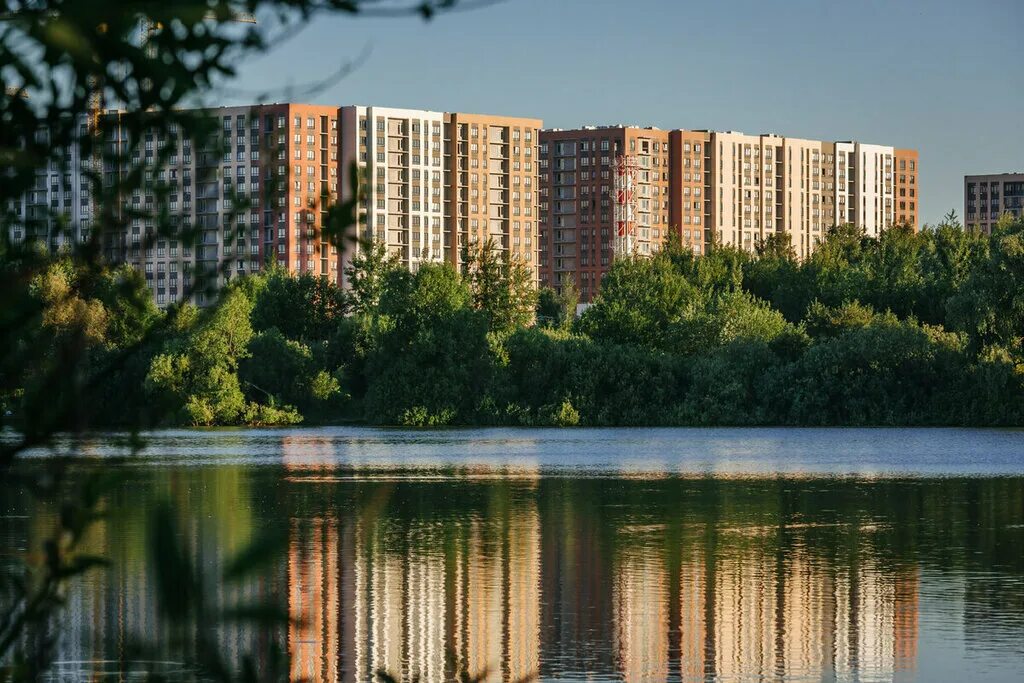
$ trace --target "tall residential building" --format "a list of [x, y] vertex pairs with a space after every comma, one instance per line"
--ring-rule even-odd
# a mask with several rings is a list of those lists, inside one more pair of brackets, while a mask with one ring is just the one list
[[[189, 298], [201, 305], [207, 302], [200, 281], [215, 285], [274, 263], [296, 273], [312, 273], [343, 285], [351, 243], [331, 244], [323, 233], [328, 207], [337, 200], [353, 200], [353, 168], [361, 186], [360, 223], [349, 235], [381, 242], [412, 271], [425, 262], [461, 263], [463, 248], [490, 242], [531, 269], [541, 284], [560, 288], [571, 279], [584, 301], [591, 301], [616, 254], [651, 255], [673, 234], [700, 255], [715, 243], [753, 250], [770, 234], [788, 233], [797, 256], [807, 258], [833, 224], [854, 223], [873, 235], [896, 223], [917, 226], [919, 170], [917, 151], [855, 142], [834, 142], [705, 130], [663, 130], [625, 125], [543, 130], [539, 119], [366, 106], [340, 107], [282, 103], [206, 110], [222, 123], [206, 147], [175, 132], [147, 134], [135, 143], [117, 126], [104, 145], [127, 154], [131, 162], [154, 162], [143, 184], [120, 208], [124, 229], [106, 236], [105, 252], [112, 261], [130, 263], [144, 273], [158, 306]], [[42, 237], [53, 251], [88, 237], [94, 211], [76, 148], [37, 173], [37, 182], [23, 200], [8, 207], [14, 238]], [[1021, 210], [1020, 175], [965, 180], [967, 222], [987, 229], [1002, 210]], [[197, 234], [190, 242], [156, 235], [155, 215], [164, 209], [177, 227]], [[128, 168], [103, 168], [109, 181]], [[58, 235], [59, 216], [73, 229]], [[161, 150], [170, 151], [165, 163], [157, 168]]]
[[1004, 173], [988, 175], [967, 175], [964, 179], [964, 225], [990, 234], [996, 222], [1006, 213], [1018, 217], [1024, 215], [1024, 173]]
[[669, 216], [670, 226], [678, 229], [682, 244], [691, 248], [695, 254], [703, 253], [706, 243], [710, 241], [712, 225], [705, 219], [710, 217], [712, 196], [704, 191], [711, 186], [709, 177], [710, 147], [711, 134], [705, 131], [674, 130], [669, 132], [670, 142], [670, 195]]
[[[540, 271], [542, 284], [560, 288], [567, 278], [573, 279], [583, 301], [590, 301], [618, 248], [645, 256], [656, 252], [668, 235], [670, 202], [669, 133], [658, 129], [627, 126], [605, 127], [586, 127], [575, 130], [544, 130], [540, 137], [541, 202], [540, 207]], [[626, 220], [632, 224], [635, 239], [625, 248], [617, 239]], [[617, 197], [626, 192], [631, 196], [630, 216], [617, 215]], [[629, 167], [615, 166], [619, 159], [629, 160]]]
[[[295, 273], [311, 273], [337, 280], [340, 262], [337, 248], [328, 244], [321, 231], [326, 209], [337, 197], [338, 163], [337, 108], [294, 103], [208, 109], [207, 114], [220, 122], [217, 134], [202, 148], [198, 142], [172, 132], [168, 138], [147, 132], [138, 150], [128, 150], [128, 134], [117, 127], [112, 143], [132, 152], [132, 165], [143, 157], [147, 163], [162, 151], [169, 152], [166, 164], [147, 173], [145, 184], [126, 199], [125, 211], [142, 209], [142, 215], [129, 218], [121, 234], [107, 234], [107, 255], [113, 262], [126, 261], [142, 271], [159, 307], [190, 297], [198, 305], [208, 304], [203, 288], [196, 289], [198, 274], [203, 273], [219, 288], [229, 278], [255, 272], [271, 261]], [[154, 215], [165, 208], [180, 231], [195, 230], [193, 243], [154, 235]], [[164, 207], [158, 198], [161, 186], [167, 191]], [[108, 166], [104, 171], [108, 176], [119, 171]]]
[[864, 228], [868, 235], [877, 236], [880, 231], [894, 224], [894, 185], [893, 174], [895, 150], [891, 146], [871, 145], [849, 141], [835, 143], [835, 149], [838, 160], [836, 167], [836, 180], [839, 198], [837, 211], [840, 222], [851, 223]]
[[[208, 303], [202, 282], [217, 286], [234, 276], [255, 272], [271, 260], [293, 272], [306, 272], [338, 280], [340, 261], [338, 249], [328, 243], [321, 230], [326, 209], [337, 197], [339, 158], [337, 108], [297, 104], [272, 104], [203, 110], [219, 124], [211, 137], [202, 142], [191, 139], [174, 126], [167, 131], [146, 131], [133, 143], [117, 112], [105, 114], [114, 122], [102, 143], [107, 158], [101, 168], [105, 185], [113, 187], [120, 176], [142, 165], [144, 181], [114, 209], [117, 226], [105, 229], [103, 249], [109, 261], [129, 263], [142, 272], [158, 306], [189, 299], [200, 305]], [[87, 241], [95, 213], [82, 160], [75, 144], [64, 153], [64, 161], [38, 170], [36, 187], [12, 209], [17, 222], [10, 229], [15, 240], [42, 235], [52, 250], [57, 252], [68, 240]], [[165, 210], [174, 234], [158, 234], [158, 217]], [[120, 155], [123, 164], [113, 163], [114, 155]], [[62, 222], [70, 228], [63, 232], [57, 229]]]
[[351, 106], [342, 108], [342, 198], [351, 199], [351, 169], [358, 168], [364, 180], [360, 231], [361, 237], [382, 242], [411, 270], [428, 261], [460, 263], [463, 246], [491, 242], [536, 271], [538, 178], [535, 158], [540, 120], [496, 116], [373, 107]]
[[[657, 250], [672, 231], [698, 255], [714, 244], [730, 245], [752, 251], [771, 233], [789, 233], [794, 251], [801, 259], [810, 255], [831, 226], [849, 222], [863, 227], [872, 236], [889, 226], [905, 222], [917, 227], [917, 152], [885, 146], [788, 138], [774, 134], [750, 135], [734, 132], [671, 130], [617, 126], [541, 131], [542, 196], [540, 274], [542, 284], [559, 289], [571, 278], [585, 301], [592, 300], [616, 250], [647, 255]], [[896, 209], [897, 189], [906, 197], [902, 212]], [[893, 169], [900, 163], [907, 168], [901, 177]], [[625, 241], [620, 236], [624, 228], [633, 236]]]
[[[92, 197], [88, 179], [80, 172], [82, 161], [78, 145], [72, 145], [62, 149], [59, 159], [50, 160], [47, 165], [36, 169], [34, 186], [19, 200], [10, 202], [4, 209], [13, 222], [10, 228], [10, 236], [16, 243], [26, 238], [36, 238], [45, 242], [52, 251], [56, 251], [68, 244], [77, 241], [87, 241], [93, 212]], [[36, 133], [37, 142], [49, 143], [48, 131], [42, 130]], [[83, 116], [78, 123], [80, 136], [86, 134], [86, 120]], [[55, 229], [59, 217], [64, 220], [67, 230], [62, 232]]]
[[362, 175], [363, 206], [360, 212], [362, 237], [384, 244], [405, 266], [414, 271], [421, 262], [452, 260], [452, 246], [446, 225], [445, 114], [439, 112], [376, 107], [346, 106], [341, 109], [342, 198], [351, 200], [352, 174], [356, 167]]
[[[265, 183], [277, 183], [271, 187], [265, 187], [261, 198], [264, 263], [274, 262], [292, 272], [318, 275], [340, 284], [341, 254], [337, 245], [330, 244], [322, 229], [325, 225], [328, 207], [337, 202], [340, 162], [339, 111], [337, 107], [287, 103], [259, 106], [252, 115], [262, 117], [263, 159], [260, 167]], [[242, 158], [241, 136], [237, 137], [236, 158]], [[223, 172], [225, 191], [230, 189], [228, 169]], [[248, 125], [255, 131], [258, 124], [251, 118]], [[249, 219], [255, 223], [259, 218], [251, 214]], [[250, 244], [250, 251], [255, 255], [256, 249]]]
[[919, 215], [918, 204], [919, 200], [918, 195], [919, 180], [918, 169], [918, 151], [910, 149], [894, 149], [895, 165], [895, 223], [902, 225], [908, 225], [917, 228]]
[[774, 134], [752, 135], [730, 132], [710, 132], [708, 167], [708, 225], [715, 243], [736, 246], [751, 251], [771, 233], [789, 232], [795, 253], [802, 258], [808, 256], [823, 238], [826, 229], [835, 224], [835, 180], [833, 176], [835, 149], [834, 143], [782, 137]]
[[538, 119], [456, 113], [447, 115], [450, 185], [448, 189], [450, 198], [447, 213], [450, 234], [457, 237], [458, 248], [453, 251], [454, 261], [460, 263], [462, 245], [484, 244], [488, 240], [526, 266], [537, 276], [539, 189], [538, 143], [542, 121]]

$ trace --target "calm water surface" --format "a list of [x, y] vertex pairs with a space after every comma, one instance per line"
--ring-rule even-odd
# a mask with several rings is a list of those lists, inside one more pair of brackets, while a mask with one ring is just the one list
[[[294, 625], [269, 632], [250, 626], [219, 627], [216, 635], [227, 657], [253, 652], [260, 663], [275, 639], [287, 650], [292, 681], [369, 681], [380, 667], [407, 681], [450, 679], [452, 657], [495, 682], [536, 675], [542, 680], [643, 681], [1024, 681], [1024, 432], [969, 430], [495, 430], [409, 431], [338, 428], [293, 430], [171, 431], [151, 434], [146, 452], [117, 466], [125, 478], [106, 502], [108, 517], [89, 534], [87, 549], [114, 561], [110, 570], [90, 574], [72, 588], [57, 642], [60, 680], [122, 679], [132, 668], [130, 643], [158, 635], [160, 626], [144, 537], [146, 514], [159, 499], [175, 502], [187, 540], [216, 600], [223, 605], [256, 598], [275, 602], [296, 619]], [[0, 560], [31, 551], [54, 522], [55, 509], [8, 490], [0, 499]], [[226, 562], [262, 528], [285, 530], [288, 548], [278, 562], [234, 588], [216, 586]], [[85, 443], [72, 474], [108, 466], [119, 452], [111, 438]], [[42, 467], [47, 453], [33, 453], [25, 467]], [[169, 678], [177, 676], [174, 659], [162, 663]]]

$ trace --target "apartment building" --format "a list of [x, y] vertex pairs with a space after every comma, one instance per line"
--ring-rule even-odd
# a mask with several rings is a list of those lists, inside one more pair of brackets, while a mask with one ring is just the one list
[[[207, 304], [201, 282], [218, 285], [273, 262], [295, 273], [313, 273], [344, 285], [344, 270], [352, 252], [351, 243], [331, 244], [323, 233], [328, 207], [339, 199], [351, 200], [355, 172], [361, 188], [360, 222], [349, 235], [381, 242], [411, 271], [424, 262], [461, 263], [463, 247], [489, 241], [532, 269], [540, 284], [559, 288], [571, 278], [583, 301], [591, 301], [616, 254], [653, 255], [672, 233], [699, 255], [715, 243], [753, 250], [770, 234], [788, 233], [797, 256], [808, 257], [833, 224], [854, 223], [873, 235], [896, 223], [917, 226], [919, 170], [917, 151], [850, 141], [835, 142], [710, 130], [669, 130], [623, 125], [543, 130], [539, 119], [369, 106], [326, 106], [280, 103], [207, 110], [219, 123], [217, 136], [204, 147], [175, 132], [148, 134], [133, 143], [118, 127], [103, 144], [129, 155], [133, 163], [158, 159], [160, 150], [171, 150], [166, 162], [148, 172], [143, 186], [124, 201], [125, 228], [106, 242], [107, 257], [141, 269], [160, 307], [187, 298]], [[12, 207], [15, 239], [43, 235], [53, 250], [88, 237], [94, 209], [76, 148], [38, 172], [36, 186]], [[965, 216], [985, 229], [1002, 210], [1020, 209], [1020, 175], [965, 179]], [[154, 216], [163, 209], [179, 227], [197, 234], [190, 242], [155, 236]], [[108, 180], [127, 169], [103, 168]], [[71, 230], [57, 232], [58, 215]]]
[[[219, 287], [231, 278], [260, 270], [270, 260], [295, 273], [305, 272], [339, 280], [340, 256], [337, 247], [328, 243], [322, 231], [326, 208], [336, 200], [339, 163], [338, 108], [287, 103], [210, 109], [204, 112], [217, 122], [216, 133], [203, 141], [193, 140], [174, 127], [164, 131], [146, 131], [134, 142], [114, 111], [106, 114], [114, 123], [102, 141], [105, 157], [101, 170], [105, 185], [113, 187], [120, 176], [142, 166], [143, 181], [115, 211], [115, 226], [107, 226], [102, 247], [106, 258], [113, 263], [129, 263], [143, 273], [158, 307], [186, 300], [202, 305], [208, 303], [208, 285]], [[77, 145], [70, 146], [61, 159], [38, 171], [36, 185], [23, 200], [7, 207], [14, 220], [10, 235], [19, 241], [28, 237], [43, 238], [54, 253], [74, 241], [86, 242], [96, 214], [84, 166], [95, 162], [81, 159]], [[157, 222], [164, 211], [172, 229], [161, 234]]]
[[894, 149], [895, 169], [894, 173], [895, 183], [895, 222], [900, 225], [910, 225], [916, 229], [919, 215], [918, 206], [918, 151], [910, 149]]
[[351, 201], [352, 173], [357, 172], [362, 176], [361, 186], [364, 193], [360, 214], [359, 237], [384, 244], [409, 269], [415, 271], [422, 262], [450, 260], [454, 258], [446, 218], [446, 145], [446, 115], [439, 112], [378, 107], [347, 106], [341, 108], [342, 199]]
[[[573, 279], [583, 301], [589, 301], [596, 292], [602, 276], [617, 252], [649, 255], [657, 251], [668, 236], [670, 203], [669, 132], [657, 129], [621, 126], [587, 127], [575, 130], [544, 130], [540, 135], [541, 196], [540, 201], [540, 276], [542, 284], [559, 288], [567, 278]], [[617, 205], [628, 194], [632, 202], [627, 212], [617, 215]], [[622, 239], [626, 230], [632, 232], [630, 240]], [[617, 165], [620, 159], [629, 164]]]
[[[132, 150], [132, 163], [138, 163], [140, 153], [151, 159], [155, 150], [171, 148], [166, 166], [148, 172], [144, 185], [127, 198], [125, 209], [142, 210], [142, 217], [132, 217], [122, 234], [109, 236], [107, 252], [113, 262], [128, 262], [144, 273], [158, 307], [189, 298], [198, 305], [208, 304], [205, 284], [218, 288], [231, 278], [255, 272], [271, 261], [295, 273], [311, 273], [337, 280], [340, 261], [337, 248], [328, 244], [321, 231], [326, 208], [337, 194], [337, 109], [288, 103], [250, 107], [224, 107], [206, 112], [220, 121], [218, 133], [203, 146], [172, 131], [168, 140], [147, 133], [141, 150]], [[182, 232], [195, 231], [191, 243], [154, 235], [154, 216], [164, 207]], [[169, 188], [165, 207], [154, 204], [154, 186]], [[127, 144], [123, 131], [117, 130], [117, 144]]]
[[984, 175], [967, 175], [964, 179], [964, 223], [966, 227], [982, 231], [990, 234], [997, 221], [1006, 213], [1020, 218], [1024, 213], [1024, 173], [1004, 173]]
[[835, 148], [838, 161], [836, 165], [837, 213], [841, 223], [851, 223], [864, 228], [868, 235], [877, 236], [881, 231], [895, 223], [894, 198], [894, 169], [895, 149], [890, 146], [873, 145], [850, 141], [836, 143]]
[[413, 272], [421, 263], [447, 261], [457, 266], [461, 263], [463, 246], [490, 242], [536, 272], [538, 193], [539, 182], [535, 157], [541, 121], [536, 119], [360, 106], [342, 107], [342, 199], [351, 199], [351, 173], [358, 172], [364, 180], [359, 234], [362, 238], [381, 242]]
[[539, 186], [538, 144], [542, 121], [538, 119], [459, 113], [447, 114], [448, 174], [446, 210], [451, 241], [458, 247], [452, 251], [452, 261], [457, 264], [462, 260], [462, 245], [481, 245], [488, 241], [529, 268], [537, 279], [538, 250]]
[[[322, 228], [326, 225], [327, 209], [338, 200], [338, 183], [341, 165], [339, 126], [339, 111], [337, 107], [287, 103], [262, 106], [255, 114], [262, 118], [263, 149], [274, 157], [264, 159], [261, 167], [265, 180], [276, 184], [266, 189], [262, 198], [263, 254], [265, 262], [273, 261], [292, 272], [318, 275], [340, 284], [341, 280], [342, 250], [338, 244], [331, 244]], [[255, 130], [256, 122], [250, 119], [250, 126]]]
[[[616, 251], [622, 251], [620, 214], [636, 215], [625, 224], [633, 236], [626, 251], [645, 255], [657, 251], [672, 231], [698, 255], [714, 244], [729, 245], [752, 251], [771, 233], [788, 233], [797, 256], [809, 257], [831, 226], [848, 222], [863, 226], [871, 236], [898, 222], [917, 226], [917, 152], [886, 146], [789, 138], [774, 134], [750, 135], [731, 131], [673, 130], [617, 126], [541, 131], [541, 284], [558, 288], [571, 278], [585, 301], [591, 301]], [[635, 158], [637, 176], [624, 182], [617, 171], [626, 159]], [[897, 210], [896, 197], [901, 190], [902, 211]], [[897, 164], [905, 167], [902, 175], [895, 172]]]
[[782, 137], [776, 134], [752, 135], [730, 132], [710, 132], [708, 165], [710, 185], [708, 208], [708, 226], [717, 244], [736, 246], [751, 251], [771, 233], [789, 232], [797, 256], [806, 257], [823, 238], [825, 230], [835, 223], [835, 147], [833, 143]]
[[692, 249], [696, 255], [703, 253], [705, 246], [711, 239], [712, 225], [705, 219], [710, 217], [710, 204], [713, 198], [704, 191], [711, 186], [709, 175], [710, 171], [706, 162], [710, 161], [710, 146], [711, 134], [705, 131], [674, 130], [669, 133], [670, 147], [669, 220], [670, 228], [678, 229], [682, 244]]
[[[5, 208], [6, 214], [11, 220], [10, 235], [14, 241], [19, 242], [29, 237], [43, 240], [54, 252], [77, 241], [87, 241], [93, 212], [92, 197], [89, 181], [80, 171], [83, 162], [78, 145], [71, 145], [62, 149], [58, 159], [51, 160], [47, 165], [36, 169], [34, 184], [19, 201], [10, 201]], [[49, 144], [49, 135], [47, 131], [37, 131], [37, 142]], [[78, 123], [80, 136], [86, 134], [86, 120], [83, 116]]]

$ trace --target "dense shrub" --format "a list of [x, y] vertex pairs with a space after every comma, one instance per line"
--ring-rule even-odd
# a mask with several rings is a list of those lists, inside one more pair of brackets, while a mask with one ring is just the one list
[[[140, 295], [145, 284], [134, 271], [118, 269], [96, 283], [59, 261], [35, 280], [28, 294], [38, 305], [37, 334], [13, 342], [19, 356], [43, 367], [66, 344], [86, 345], [90, 352], [79, 381], [97, 398], [78, 410], [105, 424], [289, 424], [303, 418], [318, 422], [359, 421], [417, 426], [473, 424], [536, 425], [894, 425], [911, 424], [1020, 425], [1024, 419], [1024, 223], [1004, 220], [991, 237], [966, 232], [951, 223], [918, 233], [893, 228], [875, 239], [850, 226], [835, 228], [810, 258], [798, 262], [785, 235], [773, 235], [760, 244], [756, 256], [725, 247], [698, 258], [674, 241], [652, 258], [627, 257], [614, 261], [592, 306], [574, 322], [575, 291], [535, 293], [523, 267], [488, 246], [469, 252], [463, 273], [446, 264], [425, 264], [411, 274], [380, 246], [362, 250], [347, 271], [350, 292], [308, 274], [296, 278], [278, 270], [232, 281], [215, 306], [203, 311], [185, 305], [165, 314], [124, 304]], [[4, 405], [34, 406], [47, 395], [31, 381], [20, 387], [4, 386]], [[123, 411], [105, 411], [122, 395], [131, 399]]]

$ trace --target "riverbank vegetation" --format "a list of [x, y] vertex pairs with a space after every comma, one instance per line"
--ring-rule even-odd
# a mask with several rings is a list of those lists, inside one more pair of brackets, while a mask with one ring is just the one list
[[11, 342], [36, 360], [22, 385], [4, 387], [7, 407], [31, 420], [37, 406], [61, 401], [46, 383], [48, 360], [71, 339], [89, 350], [77, 387], [91, 397], [69, 414], [84, 424], [109, 426], [273, 424], [355, 422], [391, 425], [1020, 425], [1024, 417], [1024, 222], [1006, 220], [991, 237], [963, 230], [953, 217], [932, 230], [892, 229], [873, 239], [852, 226], [836, 227], [810, 259], [797, 261], [785, 236], [767, 240], [755, 255], [720, 246], [701, 258], [673, 243], [654, 257], [615, 260], [593, 305], [574, 319], [575, 293], [533, 290], [528, 271], [489, 246], [467, 251], [465, 268], [431, 263], [410, 274], [378, 247], [361, 249], [349, 269], [351, 292], [316, 277], [274, 270], [229, 282], [212, 308], [143, 309], [124, 303], [145, 287], [140, 275], [125, 267], [106, 273], [86, 288], [70, 262], [56, 261], [26, 290], [40, 311], [34, 335]]

